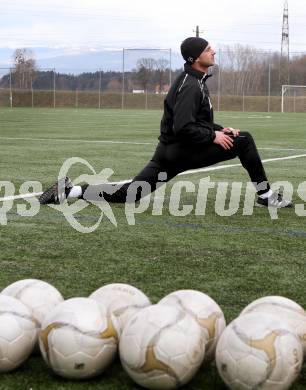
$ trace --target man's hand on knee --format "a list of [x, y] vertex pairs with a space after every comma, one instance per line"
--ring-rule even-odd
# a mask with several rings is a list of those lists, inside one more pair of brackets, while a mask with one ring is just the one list
[[229, 127], [225, 128], [224, 128], [221, 130], [225, 133], [230, 134], [235, 137], [238, 136], [239, 136], [240, 132], [240, 129], [236, 129]]
[[228, 150], [232, 148], [233, 146], [233, 141], [231, 137], [224, 132], [222, 131], [215, 131], [215, 134], [216, 136], [213, 142], [218, 145], [220, 145], [223, 149]]

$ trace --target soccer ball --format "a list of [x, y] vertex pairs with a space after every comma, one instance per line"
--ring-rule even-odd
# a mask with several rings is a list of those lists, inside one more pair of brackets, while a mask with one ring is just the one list
[[113, 323], [118, 335], [120, 335], [125, 325], [134, 314], [144, 307], [151, 305], [149, 298], [142, 292], [138, 289], [128, 284], [115, 283], [103, 286], [91, 294], [89, 297], [96, 300], [101, 303], [106, 307], [108, 316], [111, 316]]
[[306, 313], [304, 309], [299, 305], [295, 302], [287, 298], [279, 296], [267, 296], [258, 299], [254, 301], [243, 310], [240, 315], [243, 315], [247, 313], [260, 311], [276, 315], [280, 317], [289, 324], [289, 325], [295, 332], [300, 339], [302, 343], [304, 354], [306, 354]]
[[256, 312], [243, 315], [234, 320], [225, 330], [222, 334], [217, 345], [216, 354], [216, 361], [218, 370], [225, 383], [232, 389], [241, 389], [281, 390], [288, 389], [299, 374], [302, 365], [303, 353], [302, 347], [299, 339], [291, 330], [286, 322], [281, 321], [280, 318], [266, 313]]
[[56, 306], [45, 318], [42, 324], [42, 328], [39, 334], [39, 344], [43, 357], [46, 362], [57, 374], [66, 378], [76, 379], [93, 377], [103, 372], [106, 368], [113, 360], [116, 354], [117, 348], [117, 339], [116, 334], [111, 323], [108, 319], [105, 307], [97, 301], [87, 298], [72, 298]]
[[119, 344], [119, 349], [121, 361], [124, 368], [131, 378], [138, 384], [146, 388], [153, 389], [175, 389], [187, 383], [194, 375], [203, 361], [205, 350], [205, 346], [202, 329], [191, 315], [175, 306], [159, 305], [153, 305], [143, 309], [133, 316], [125, 327], [122, 333]]
[[169, 294], [160, 301], [159, 304], [176, 305], [180, 307], [187, 312], [194, 316], [198, 323], [200, 324], [204, 331], [205, 340], [206, 344], [205, 359], [208, 360], [214, 359], [217, 342], [226, 325], [224, 315], [221, 309], [215, 301], [207, 295], [199, 291], [193, 290], [179, 290]]
[[37, 333], [35, 320], [32, 316], [30, 309], [21, 302], [15, 298], [3, 295], [0, 295], [0, 373], [11, 371], [15, 369], [23, 363], [30, 355], [34, 347]]
[[64, 300], [62, 296], [56, 288], [46, 282], [40, 280], [34, 279], [27, 279], [23, 280], [17, 281], [6, 287], [1, 293], [2, 294], [14, 297], [20, 300], [32, 310], [33, 317], [36, 319], [40, 326], [46, 314], [50, 312], [53, 308]]

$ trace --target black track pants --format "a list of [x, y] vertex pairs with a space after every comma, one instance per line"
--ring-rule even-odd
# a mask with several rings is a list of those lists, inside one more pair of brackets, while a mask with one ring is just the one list
[[82, 186], [84, 199], [95, 201], [104, 199], [110, 202], [117, 203], [133, 202], [154, 191], [159, 183], [168, 181], [183, 171], [205, 167], [238, 157], [242, 165], [247, 171], [259, 194], [266, 192], [270, 187], [259, 155], [254, 141], [250, 133], [246, 132], [241, 132], [239, 136], [233, 138], [233, 146], [230, 150], [225, 150], [220, 146], [213, 143], [192, 146], [179, 143], [167, 145], [159, 143], [153, 156], [149, 162], [137, 176], [129, 183], [114, 185], [110, 184], [94, 185], [86, 185]]

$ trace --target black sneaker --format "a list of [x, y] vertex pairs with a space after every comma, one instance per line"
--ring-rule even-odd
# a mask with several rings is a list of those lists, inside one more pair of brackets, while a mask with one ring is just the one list
[[40, 205], [41, 204], [58, 204], [63, 203], [65, 199], [67, 199], [68, 195], [72, 189], [73, 185], [71, 181], [68, 177], [66, 177], [59, 180], [51, 187], [45, 191], [43, 193], [39, 198]]
[[285, 208], [292, 208], [294, 204], [290, 201], [283, 199], [283, 195], [281, 193], [277, 192], [273, 192], [271, 196], [267, 198], [263, 199], [259, 197], [257, 199], [256, 206], [261, 207], [266, 207]]

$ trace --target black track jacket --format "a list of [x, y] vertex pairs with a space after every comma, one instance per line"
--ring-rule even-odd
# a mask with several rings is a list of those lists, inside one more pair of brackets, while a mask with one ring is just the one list
[[213, 111], [209, 96], [209, 92], [205, 83], [209, 76], [204, 73], [194, 70], [187, 62], [184, 66], [184, 71], [174, 82], [170, 89], [164, 102], [164, 113], [161, 122], [161, 134], [159, 138], [160, 142], [165, 144], [169, 144], [177, 142], [187, 144], [203, 144], [208, 142], [212, 142], [215, 138], [215, 131], [224, 128], [221, 126], [213, 123]]

